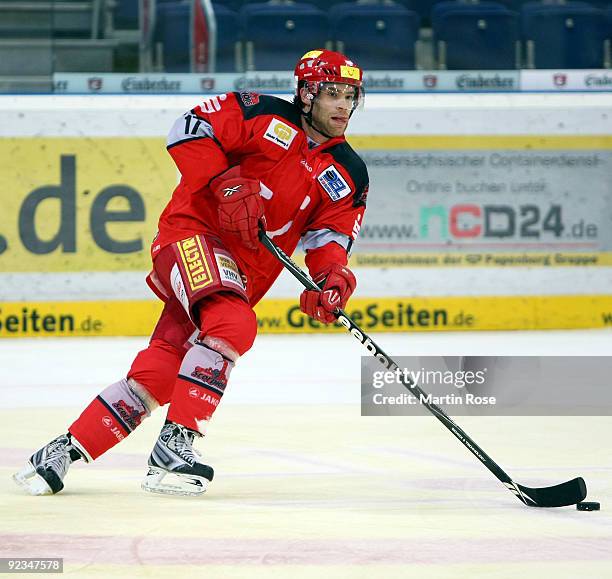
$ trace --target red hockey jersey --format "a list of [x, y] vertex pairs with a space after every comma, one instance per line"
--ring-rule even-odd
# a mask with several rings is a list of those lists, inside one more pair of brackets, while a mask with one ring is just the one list
[[295, 105], [279, 98], [251, 93], [230, 93], [208, 99], [177, 120], [168, 137], [168, 149], [181, 174], [181, 179], [159, 220], [159, 232], [152, 245], [153, 259], [163, 246], [196, 234], [212, 234], [222, 239], [247, 278], [247, 291], [251, 305], [258, 302], [281, 272], [282, 266], [262, 245], [256, 252], [243, 247], [237, 238], [221, 235], [218, 228], [217, 204], [208, 186], [211, 179], [230, 168], [239, 165], [241, 175], [261, 181], [268, 235], [290, 256], [301, 239], [307, 251], [335, 242], [349, 251], [361, 227], [368, 188], [368, 176], [365, 164], [342, 137], [332, 139], [314, 148], [310, 147], [301, 123], [301, 113]]

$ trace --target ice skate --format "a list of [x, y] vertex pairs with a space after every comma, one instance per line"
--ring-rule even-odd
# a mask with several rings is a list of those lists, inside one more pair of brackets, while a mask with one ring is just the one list
[[27, 464], [18, 472], [13, 475], [14, 481], [32, 495], [49, 495], [59, 493], [64, 487], [63, 480], [71, 463], [83, 457], [73, 445], [70, 435], [65, 434], [58, 437], [43, 447], [31, 456]]
[[141, 486], [145, 491], [166, 494], [197, 496], [205, 493], [208, 483], [213, 480], [214, 472], [212, 467], [198, 462], [196, 454], [201, 454], [192, 447], [195, 436], [201, 435], [178, 424], [169, 422], [164, 426], [148, 460], [149, 470]]

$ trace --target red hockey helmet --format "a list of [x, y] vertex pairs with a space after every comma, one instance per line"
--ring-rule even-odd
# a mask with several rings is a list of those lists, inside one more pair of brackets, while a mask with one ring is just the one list
[[353, 110], [363, 103], [364, 92], [362, 87], [363, 81], [363, 72], [360, 67], [341, 53], [323, 49], [317, 49], [308, 52], [300, 59], [295, 68], [296, 88], [296, 95], [299, 103], [299, 86], [304, 86], [313, 98], [318, 94], [322, 86], [326, 84], [339, 84], [355, 86], [355, 101]]

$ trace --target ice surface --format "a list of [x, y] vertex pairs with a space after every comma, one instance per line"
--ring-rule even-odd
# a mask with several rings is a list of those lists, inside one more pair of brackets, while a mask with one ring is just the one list
[[[590, 500], [602, 501], [601, 512], [579, 512], [572, 508], [550, 510], [525, 508], [432, 417], [360, 417], [359, 345], [346, 335], [308, 336], [262, 336], [236, 367], [228, 391], [199, 447], [217, 474], [207, 494], [199, 500], [143, 494], [139, 486], [149, 451], [164, 417], [161, 409], [131, 436], [92, 465], [77, 464], [69, 471], [64, 492], [54, 497], [25, 497], [9, 478], [31, 452], [61, 432], [98, 391], [123, 375], [145, 339], [28, 339], [0, 341], [0, 475], [0, 557], [65, 557], [65, 572], [79, 578], [92, 576], [317, 578], [440, 577], [612, 577], [612, 517], [607, 511], [612, 499], [612, 417], [459, 417], [459, 424], [519, 482], [531, 486], [555, 484], [581, 474], [587, 480]], [[383, 348], [394, 355], [610, 355], [612, 331], [556, 332], [385, 334], [375, 336]]]

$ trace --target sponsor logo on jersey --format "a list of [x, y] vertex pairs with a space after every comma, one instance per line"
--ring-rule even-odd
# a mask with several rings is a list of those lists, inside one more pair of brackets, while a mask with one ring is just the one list
[[213, 278], [211, 274], [209, 265], [206, 259], [199, 237], [195, 236], [181, 241], [177, 243], [187, 280], [192, 291], [201, 289], [213, 283]]
[[317, 179], [330, 198], [335, 202], [345, 197], [351, 193], [351, 188], [333, 164], [324, 169]]
[[341, 65], [340, 70], [342, 77], [351, 79], [360, 80], [360, 72], [359, 68], [353, 66], [349, 66]]
[[288, 150], [297, 133], [297, 131], [278, 119], [274, 118], [270, 123], [264, 135], [264, 138], [280, 146], [286, 150]]
[[301, 165], [304, 166], [307, 171], [311, 173], [313, 172], [313, 167], [310, 165], [308, 163], [306, 159], [302, 159], [300, 162]]
[[362, 214], [358, 215], [354, 223], [353, 229], [352, 230], [352, 234], [353, 240], [356, 240], [361, 228], [361, 222], [360, 224], [361, 219], [361, 215]]
[[229, 285], [237, 287], [244, 292], [246, 288], [243, 282], [242, 276], [238, 267], [234, 260], [227, 254], [220, 251], [215, 251], [214, 254], [217, 265], [218, 266], [219, 274], [222, 285]]
[[248, 107], [253, 106], [259, 103], [259, 98], [260, 100], [259, 94], [251, 92], [240, 92], [240, 98], [244, 105]]
[[364, 188], [361, 192], [357, 192], [353, 200], [353, 207], [365, 206], [367, 202], [367, 198], [369, 190], [369, 184], [364, 187]]

